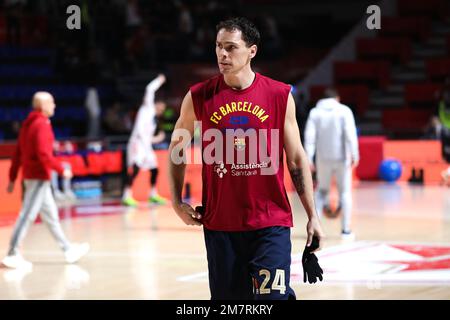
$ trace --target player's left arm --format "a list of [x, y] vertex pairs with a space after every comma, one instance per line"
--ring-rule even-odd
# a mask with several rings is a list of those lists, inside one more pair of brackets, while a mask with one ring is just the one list
[[163, 142], [166, 136], [164, 131], [160, 130], [157, 134], [152, 137], [152, 144], [157, 144]]
[[284, 130], [284, 148], [286, 155], [287, 165], [294, 185], [303, 205], [308, 216], [307, 233], [307, 246], [311, 245], [313, 236], [317, 236], [319, 240], [319, 248], [315, 251], [320, 250], [321, 244], [320, 239], [324, 236], [320, 225], [319, 219], [316, 212], [313, 195], [313, 183], [311, 174], [309, 161], [301, 143], [300, 134], [295, 115], [295, 103], [291, 94], [289, 94], [285, 119]]

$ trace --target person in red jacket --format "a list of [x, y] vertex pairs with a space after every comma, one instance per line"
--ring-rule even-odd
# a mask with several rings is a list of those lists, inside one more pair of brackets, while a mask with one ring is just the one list
[[47, 92], [36, 92], [33, 97], [32, 104], [34, 109], [23, 123], [20, 131], [17, 145], [9, 172], [9, 183], [7, 189], [8, 193], [12, 193], [19, 169], [22, 168], [25, 191], [21, 210], [15, 225], [7, 255], [2, 261], [3, 266], [10, 268], [21, 268], [31, 270], [32, 264], [24, 259], [19, 252], [19, 247], [29, 227], [34, 221], [39, 213], [55, 239], [64, 252], [66, 263], [75, 263], [89, 251], [89, 244], [85, 243], [79, 244], [71, 244], [67, 239], [61, 227], [56, 204], [51, 191], [50, 178], [51, 170], [54, 170], [64, 177], [69, 178], [73, 175], [70, 169], [64, 169], [60, 162], [53, 155], [54, 136], [49, 118], [54, 115], [55, 105], [53, 96]]

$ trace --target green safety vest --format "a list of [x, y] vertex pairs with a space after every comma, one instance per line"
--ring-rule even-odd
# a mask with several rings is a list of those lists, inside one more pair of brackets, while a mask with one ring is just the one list
[[439, 105], [439, 117], [441, 122], [445, 127], [450, 129], [450, 112], [446, 110], [445, 100], [442, 100]]

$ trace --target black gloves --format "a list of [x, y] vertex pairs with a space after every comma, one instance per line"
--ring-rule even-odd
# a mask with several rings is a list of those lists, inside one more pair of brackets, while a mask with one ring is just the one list
[[323, 271], [318, 262], [318, 259], [315, 254], [310, 252], [319, 247], [319, 239], [314, 235], [311, 245], [309, 247], [305, 247], [302, 258], [302, 262], [304, 278], [305, 284], [307, 281], [311, 284], [317, 282], [317, 277], [321, 282], [323, 279]]
[[196, 212], [201, 214], [202, 215], [203, 215], [205, 211], [203, 206], [196, 206], [195, 209]]

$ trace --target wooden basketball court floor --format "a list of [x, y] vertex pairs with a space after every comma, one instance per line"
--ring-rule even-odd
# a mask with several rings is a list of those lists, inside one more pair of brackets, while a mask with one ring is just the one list
[[[126, 208], [112, 202], [79, 202], [76, 206], [62, 205], [61, 210], [63, 227], [71, 240], [79, 242], [86, 241], [91, 244], [91, 252], [75, 265], [65, 265], [61, 252], [43, 224], [37, 223], [32, 226], [24, 242], [22, 254], [34, 264], [31, 272], [0, 268], [0, 299], [209, 299], [206, 258], [201, 228], [184, 226], [169, 206], [150, 207], [145, 204], [136, 209]], [[322, 222], [326, 236], [323, 249], [318, 256], [324, 270], [324, 281], [313, 285], [303, 283], [300, 258], [305, 242], [305, 215], [298, 197], [292, 194], [290, 198], [294, 213], [295, 226], [292, 230], [293, 248], [292, 276], [291, 283], [299, 299], [450, 299], [450, 188], [439, 186], [411, 186], [406, 184], [362, 183], [356, 182], [354, 188], [353, 229], [356, 235], [355, 241], [344, 241], [340, 239], [340, 219], [323, 218]], [[3, 254], [6, 250], [12, 230], [11, 225], [0, 228], [0, 249]]]

